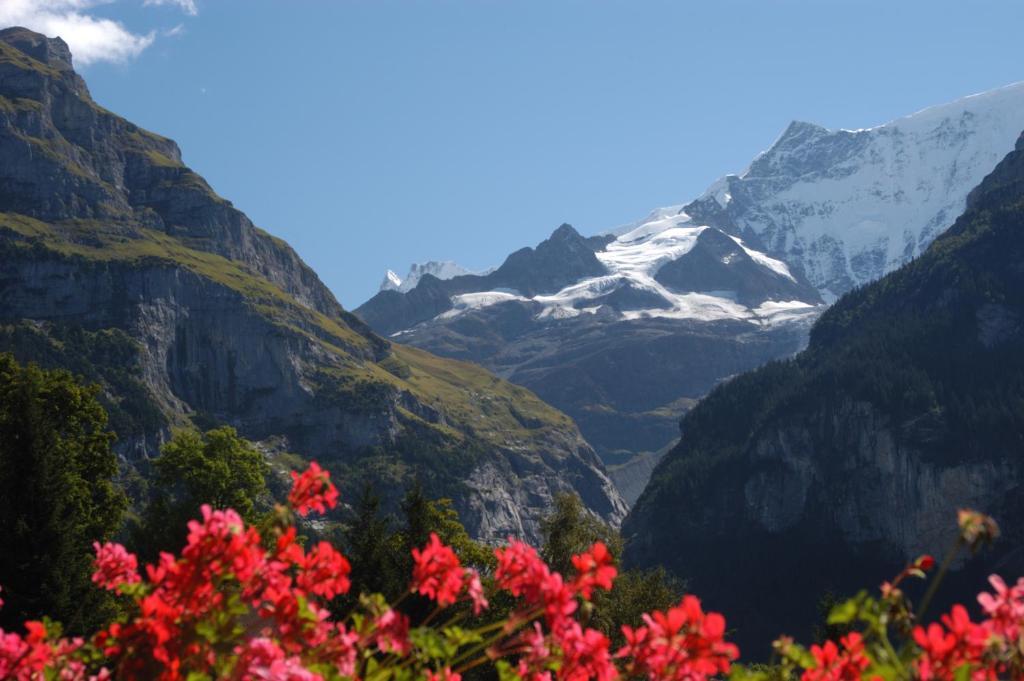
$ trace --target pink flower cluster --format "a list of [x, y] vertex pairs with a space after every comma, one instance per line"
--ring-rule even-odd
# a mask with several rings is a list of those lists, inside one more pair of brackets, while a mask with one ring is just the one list
[[93, 546], [96, 554], [95, 563], [96, 570], [92, 577], [92, 582], [105, 589], [114, 591], [124, 584], [132, 584], [140, 582], [141, 578], [138, 573], [138, 562], [136, 556], [128, 552], [122, 545], [108, 542], [102, 545], [94, 541]]
[[974, 623], [965, 607], [957, 605], [941, 618], [941, 622], [915, 628], [914, 639], [922, 653], [915, 666], [921, 681], [959, 679], [958, 671], [968, 667], [972, 681], [1002, 678], [1008, 676], [1024, 678], [1024, 577], [1010, 588], [1000, 576], [993, 575], [988, 579], [995, 592], [979, 594], [978, 601], [986, 618]]

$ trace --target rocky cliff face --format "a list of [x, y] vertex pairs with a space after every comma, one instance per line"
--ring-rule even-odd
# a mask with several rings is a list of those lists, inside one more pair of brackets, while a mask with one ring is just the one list
[[[813, 327], [809, 348], [792, 361], [773, 364], [738, 378], [712, 393], [682, 421], [682, 441], [661, 463], [624, 526], [630, 543], [627, 558], [637, 564], [665, 564], [715, 607], [724, 608], [755, 655], [766, 655], [772, 635], [807, 631], [820, 618], [816, 604], [827, 593], [845, 596], [894, 575], [907, 561], [922, 553], [944, 554], [955, 532], [955, 512], [961, 506], [993, 513], [1007, 534], [993, 552], [958, 564], [960, 583], [969, 583], [992, 570], [1018, 575], [1024, 568], [1020, 545], [1024, 516], [1020, 493], [1024, 484], [1022, 387], [1024, 374], [1024, 138], [972, 194], [966, 212], [921, 257], [883, 279], [842, 297]], [[958, 592], [956, 576], [946, 596], [967, 601], [973, 591]]]
[[453, 497], [472, 534], [492, 541], [513, 534], [536, 540], [539, 520], [557, 491], [575, 490], [595, 513], [616, 524], [626, 510], [599, 461], [570, 420], [523, 389], [505, 383], [481, 369], [388, 343], [343, 309], [316, 276], [285, 243], [260, 230], [183, 164], [177, 146], [104, 110], [93, 102], [63, 42], [17, 28], [0, 31], [0, 347], [46, 364], [66, 366], [102, 383], [121, 438], [119, 448], [129, 463], [150, 458], [173, 425], [230, 423], [247, 437], [318, 460], [332, 468], [351, 490], [368, 480], [394, 495], [415, 475], [434, 494]]

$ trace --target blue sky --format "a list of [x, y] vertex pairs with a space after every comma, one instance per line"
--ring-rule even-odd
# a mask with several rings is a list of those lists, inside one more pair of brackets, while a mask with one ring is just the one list
[[349, 308], [371, 296], [388, 267], [402, 274], [412, 261], [448, 258], [477, 269], [493, 265], [514, 249], [538, 242], [564, 221], [589, 234], [636, 219], [655, 207], [688, 201], [724, 172], [738, 172], [794, 118], [834, 127], [867, 127], [944, 101], [1024, 79], [1024, 2], [891, 0], [887, 2], [746, 0], [611, 1], [599, 0], [146, 0], [2, 0], [0, 23], [15, 21], [76, 36], [82, 69], [97, 101], [137, 123], [179, 141], [186, 161], [261, 226], [289, 241]]

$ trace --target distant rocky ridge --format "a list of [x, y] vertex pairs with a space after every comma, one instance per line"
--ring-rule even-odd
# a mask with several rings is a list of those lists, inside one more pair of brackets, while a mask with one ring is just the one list
[[570, 420], [525, 389], [504, 382], [479, 368], [385, 341], [345, 310], [287, 244], [259, 229], [184, 164], [176, 143], [137, 127], [98, 106], [73, 68], [66, 44], [20, 28], [0, 30], [0, 349], [49, 366], [65, 366], [101, 384], [127, 468], [142, 472], [173, 425], [231, 423], [246, 437], [262, 441], [273, 457], [285, 449], [318, 460], [336, 472], [350, 498], [367, 481], [393, 499], [412, 478], [420, 477], [429, 493], [452, 497], [467, 527], [477, 537], [495, 541], [511, 534], [537, 541], [538, 523], [557, 491], [576, 491], [595, 514], [616, 525], [626, 509], [599, 460]]
[[393, 270], [388, 270], [379, 288], [380, 292], [391, 290], [404, 293], [416, 287], [423, 276], [429, 274], [441, 280], [446, 280], [458, 276], [476, 274], [470, 270], [465, 268], [452, 261], [430, 261], [422, 263], [413, 263], [405, 277], [399, 277]]

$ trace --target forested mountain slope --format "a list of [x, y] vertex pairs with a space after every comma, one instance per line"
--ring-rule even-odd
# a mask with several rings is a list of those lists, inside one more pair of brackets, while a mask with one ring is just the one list
[[1006, 535], [994, 550], [963, 566], [962, 573], [997, 570], [1013, 576], [1024, 571], [1024, 498], [1021, 487], [1024, 482], [1024, 138], [969, 197], [967, 211], [918, 258], [890, 275], [844, 296], [819, 319], [812, 331], [809, 348], [791, 361], [777, 362], [737, 378], [713, 392], [682, 420], [682, 442], [664, 458], [625, 524], [629, 561], [639, 565], [661, 564], [689, 580], [689, 587], [729, 614], [750, 650], [765, 655], [767, 642], [781, 630], [802, 635], [819, 618], [817, 603], [828, 591], [842, 596], [865, 584], [879, 583], [920, 552], [943, 554], [953, 537], [956, 508], [969, 506], [996, 516]]

